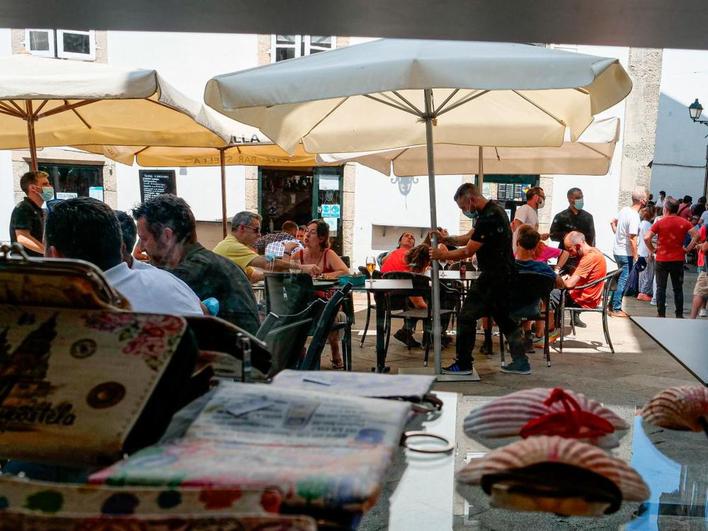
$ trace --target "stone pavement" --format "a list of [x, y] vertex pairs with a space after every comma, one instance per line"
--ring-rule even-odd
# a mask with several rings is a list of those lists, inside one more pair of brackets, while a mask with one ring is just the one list
[[[529, 355], [533, 373], [529, 376], [509, 375], [499, 372], [498, 336], [493, 337], [497, 354], [489, 358], [475, 353], [475, 364], [482, 382], [437, 383], [434, 389], [472, 395], [499, 396], [522, 388], [564, 386], [609, 403], [630, 406], [641, 405], [660, 390], [673, 385], [697, 384], [696, 380], [648, 336], [627, 318], [610, 318], [609, 327], [615, 350], [613, 355], [604, 342], [600, 315], [585, 313], [581, 318], [589, 325], [584, 329], [577, 328], [577, 336], [566, 336], [563, 354], [551, 345], [551, 367], [546, 367], [541, 349]], [[375, 365], [375, 325], [373, 316], [364, 346], [358, 346], [365, 321], [366, 296], [362, 294], [355, 294], [356, 322], [353, 328], [353, 370], [368, 371]], [[386, 362], [395, 374], [400, 368], [423, 367], [423, 349], [408, 349], [392, 337]], [[625, 298], [625, 309], [629, 314], [656, 316], [656, 307], [632, 298]], [[692, 270], [686, 273], [684, 286], [685, 316], [689, 315], [696, 272]], [[454, 343], [443, 351], [443, 365], [451, 362], [455, 354]], [[672, 290], [668, 289], [667, 315], [674, 315]], [[475, 351], [479, 348], [483, 336], [479, 333]], [[323, 368], [330, 364], [324, 358], [328, 355], [327, 348], [323, 358]], [[400, 321], [393, 322], [394, 329], [398, 328]], [[417, 338], [422, 339], [419, 324]]]

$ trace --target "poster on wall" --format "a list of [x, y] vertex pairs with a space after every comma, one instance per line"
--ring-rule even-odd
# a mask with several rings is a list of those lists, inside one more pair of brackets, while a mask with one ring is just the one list
[[102, 186], [93, 186], [89, 187], [89, 197], [94, 198], [100, 201], [104, 201], [104, 190]]
[[139, 170], [139, 175], [141, 202], [148, 200], [163, 194], [176, 194], [176, 178], [174, 170]]

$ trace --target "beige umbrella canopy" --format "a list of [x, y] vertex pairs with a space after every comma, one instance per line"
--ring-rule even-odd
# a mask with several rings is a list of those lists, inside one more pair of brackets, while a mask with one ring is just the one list
[[[485, 147], [443, 144], [435, 144], [435, 166], [437, 174], [480, 174], [484, 172], [492, 174], [521, 174], [604, 175], [608, 173], [615, 147], [619, 137], [619, 118], [596, 120], [584, 131], [576, 142], [565, 141], [560, 147]], [[387, 175], [394, 174], [401, 177], [427, 174], [427, 155], [426, 146], [413, 146], [405, 148], [364, 153], [321, 154], [317, 157], [324, 162], [336, 163], [357, 162]]]
[[159, 76], [154, 70], [134, 69], [87, 62], [41, 58], [26, 54], [0, 58], [0, 149], [30, 148], [33, 169], [37, 168], [36, 147], [71, 146], [88, 144], [131, 145], [206, 146], [219, 147], [229, 142], [235, 132], [225, 128], [222, 120], [214, 119], [217, 115], [181, 93]]

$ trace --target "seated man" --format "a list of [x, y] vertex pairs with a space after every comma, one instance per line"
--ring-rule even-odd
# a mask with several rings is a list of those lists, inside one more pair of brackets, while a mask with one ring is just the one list
[[81, 197], [64, 201], [56, 206], [47, 216], [45, 231], [46, 257], [81, 259], [92, 263], [101, 269], [109, 283], [127, 299], [134, 312], [161, 313], [181, 315], [203, 315], [199, 299], [186, 284], [171, 274], [153, 267], [131, 269], [123, 259], [124, 246], [119, 222], [111, 208], [104, 203], [92, 198]]
[[[269, 262], [265, 257], [257, 254], [252, 248], [261, 233], [261, 216], [255, 213], [247, 211], [241, 211], [234, 216], [231, 223], [231, 234], [214, 247], [213, 252], [229, 260], [241, 268], [247, 276], [250, 282], [254, 283], [264, 279], [262, 270], [269, 269], [277, 271], [288, 271], [291, 266], [290, 260], [276, 259]], [[320, 273], [316, 265], [293, 263], [293, 266], [308, 274], [314, 275]]]
[[[549, 265], [542, 261], [537, 260], [539, 246], [542, 245], [541, 236], [534, 228], [529, 225], [521, 225], [517, 232], [516, 264], [519, 274], [530, 273], [544, 275], [554, 279], [555, 287], [561, 289], [565, 287], [564, 281]], [[544, 339], [544, 321], [536, 321], [535, 326], [535, 337], [531, 346], [530, 342], [527, 346], [533, 347], [535, 345], [542, 347]], [[551, 332], [549, 340], [553, 342], [559, 333], [555, 332], [553, 325], [554, 321], [553, 312], [549, 316], [549, 320], [551, 324]], [[526, 333], [527, 343], [531, 338], [530, 322], [525, 324], [524, 328]], [[523, 286], [523, 280], [520, 281]]]
[[[596, 308], [601, 304], [603, 287], [603, 283], [599, 283], [591, 287], [582, 289], [569, 289], [578, 286], [583, 286], [600, 279], [607, 274], [607, 269], [604, 254], [587, 243], [583, 234], [577, 231], [572, 231], [565, 236], [564, 245], [571, 257], [579, 257], [579, 262], [572, 276], [565, 279], [565, 286], [569, 288], [565, 302], [565, 306], [584, 308]], [[560, 290], [553, 290], [551, 294], [551, 303], [557, 307], [560, 303]]]
[[145, 202], [133, 210], [133, 215], [137, 222], [137, 229], [141, 249], [145, 250], [150, 257], [151, 263], [167, 270], [185, 282], [197, 295], [202, 300], [212, 297], [219, 301], [218, 316], [253, 334], [257, 332], [260, 324], [254, 295], [245, 273], [230, 261], [204, 248], [197, 240], [195, 219], [189, 206], [182, 198], [169, 194], [163, 194]]

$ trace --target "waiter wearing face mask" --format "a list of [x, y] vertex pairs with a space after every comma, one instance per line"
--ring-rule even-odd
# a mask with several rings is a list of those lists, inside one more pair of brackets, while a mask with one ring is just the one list
[[510, 223], [505, 211], [500, 205], [483, 197], [476, 186], [466, 182], [456, 190], [454, 199], [465, 216], [476, 220], [474, 228], [466, 234], [453, 237], [442, 234], [441, 243], [460, 246], [457, 250], [447, 250], [439, 247], [431, 249], [431, 258], [438, 260], [464, 260], [476, 255], [481, 274], [477, 282], [471, 286], [460, 311], [456, 349], [456, 361], [442, 370], [446, 374], [469, 374], [472, 370], [472, 353], [476, 337], [476, 321], [483, 317], [492, 316], [509, 343], [512, 358], [512, 362], [502, 367], [502, 372], [514, 374], [531, 374], [521, 330], [516, 322], [509, 316], [509, 303], [513, 283], [516, 276], [516, 268], [512, 250], [512, 235]]
[[30, 171], [21, 176], [20, 187], [26, 196], [14, 209], [11, 215], [9, 232], [12, 243], [19, 242], [30, 256], [44, 256], [43, 236], [44, 230], [44, 212], [41, 207], [45, 202], [54, 199], [54, 190], [49, 181], [48, 174], [43, 171]]
[[[539, 226], [538, 215], [538, 210], [543, 208], [545, 204], [545, 193], [541, 187], [531, 187], [526, 192], [526, 204], [523, 205], [516, 209], [513, 221], [511, 226], [513, 234], [513, 239], [512, 248], [516, 250], [516, 241], [518, 229], [523, 225], [530, 225], [537, 231]], [[547, 240], [549, 236], [548, 232], [540, 234], [542, 240]]]
[[549, 231], [551, 240], [559, 242], [559, 247], [563, 248], [563, 242], [566, 235], [573, 231], [581, 232], [585, 237], [587, 244], [594, 248], [595, 243], [595, 231], [593, 218], [591, 214], [584, 210], [583, 191], [578, 188], [571, 188], [567, 193], [569, 208], [558, 213], [554, 218]]

